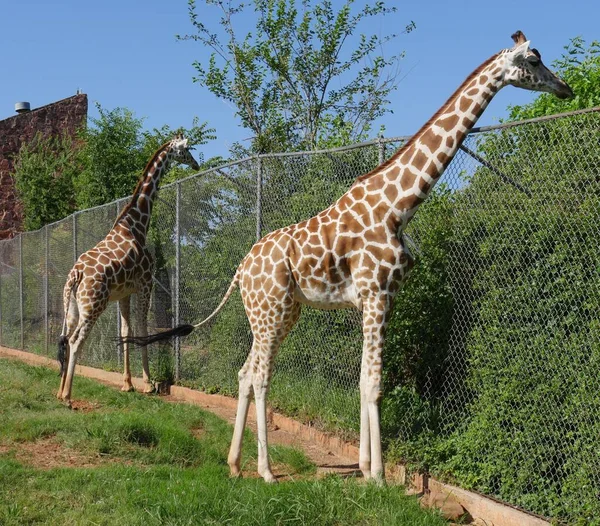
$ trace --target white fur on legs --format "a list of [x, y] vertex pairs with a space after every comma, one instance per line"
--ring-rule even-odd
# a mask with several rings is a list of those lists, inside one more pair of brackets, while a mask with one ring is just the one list
[[[121, 337], [125, 338], [131, 336], [130, 309], [130, 296], [127, 296], [119, 301], [119, 307], [121, 323]], [[123, 384], [120, 390], [125, 392], [134, 391], [134, 388], [131, 380], [131, 376], [129, 354], [129, 343], [126, 342], [122, 344], [124, 369], [123, 378]]]
[[268, 453], [267, 424], [267, 417], [266, 398], [268, 391], [267, 379], [263, 375], [259, 374], [254, 376], [254, 381], [253, 383], [256, 409], [257, 423], [258, 462], [257, 471], [267, 483], [273, 483], [277, 482], [271, 470]]
[[366, 391], [366, 395], [369, 418], [369, 426], [371, 449], [371, 463], [370, 470], [371, 478], [379, 484], [384, 483], [385, 479], [381, 445], [380, 421], [379, 402], [381, 394], [379, 382], [368, 382]]
[[76, 363], [78, 358], [82, 351], [83, 345], [87, 336], [95, 323], [81, 318], [80, 319], [78, 326], [69, 342], [69, 359], [67, 369], [66, 378], [64, 382], [61, 399], [70, 405], [72, 386]]
[[[152, 282], [144, 288], [144, 289], [135, 295], [137, 301], [137, 305], [135, 311], [135, 330], [136, 336], [144, 337], [148, 335], [147, 324], [147, 319], [151, 296], [152, 288]], [[144, 384], [143, 393], [150, 393], [154, 391], [154, 386], [151, 380], [150, 375], [148, 359], [148, 352], [146, 346], [141, 346], [142, 368], [142, 372]]]
[[364, 478], [368, 480], [371, 478], [371, 452], [370, 435], [369, 414], [366, 396], [366, 379], [364, 382], [361, 377], [360, 386], [360, 433], [359, 466]]
[[[372, 479], [379, 484], [385, 483], [385, 478], [381, 444], [380, 417], [380, 410], [379, 406], [381, 397], [382, 361], [383, 336], [386, 324], [386, 314], [389, 310], [390, 299], [387, 295], [383, 294], [363, 303], [363, 352], [362, 356], [360, 388], [361, 392], [361, 421], [359, 466], [366, 479]], [[378, 323], [367, 323], [366, 320], [382, 320]]]
[[239, 384], [239, 391], [235, 425], [232, 440], [228, 457], [228, 464], [230, 468], [230, 476], [235, 477], [241, 476], [240, 462], [241, 460], [241, 451], [243, 439], [243, 435], [246, 423], [249, 406], [252, 395], [252, 378], [251, 363], [254, 352], [251, 351], [244, 365], [238, 374]]

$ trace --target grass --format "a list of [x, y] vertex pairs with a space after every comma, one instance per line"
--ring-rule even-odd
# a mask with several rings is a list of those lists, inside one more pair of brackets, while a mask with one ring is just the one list
[[[258, 478], [229, 479], [226, 458], [232, 427], [211, 414], [189, 405], [168, 403], [158, 398], [132, 393], [125, 394], [80, 377], [76, 378], [74, 392], [81, 410], [69, 410], [54, 398], [58, 382], [56, 372], [0, 358], [0, 525], [52, 524], [122, 524], [126, 525], [243, 524], [392, 524], [412, 526], [440, 526], [446, 523], [435, 513], [421, 510], [415, 498], [405, 496], [399, 487], [380, 488], [354, 479], [342, 479], [336, 476], [314, 479], [315, 468], [300, 451], [282, 447], [270, 447], [270, 455], [277, 474], [288, 474], [279, 485], [268, 485]], [[256, 445], [252, 435], [247, 433], [243, 454], [245, 474], [254, 474]], [[40, 455], [50, 462], [44, 468], [39, 461]]]

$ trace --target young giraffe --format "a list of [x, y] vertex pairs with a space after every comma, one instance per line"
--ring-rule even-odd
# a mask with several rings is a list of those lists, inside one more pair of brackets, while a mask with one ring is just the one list
[[[142, 336], [147, 334], [147, 314], [151, 297], [153, 272], [153, 258], [145, 243], [154, 199], [158, 191], [159, 182], [173, 161], [188, 165], [196, 171], [200, 168], [187, 147], [187, 139], [178, 136], [163, 145], [156, 151], [147, 165], [130, 201], [121, 212], [109, 234], [93, 248], [81, 255], [70, 272], [63, 293], [63, 299], [65, 316], [59, 342], [58, 359], [61, 370], [61, 380], [57, 398], [70, 402], [75, 366], [89, 332], [110, 301], [119, 301], [121, 320], [121, 337], [130, 336], [130, 305], [131, 294], [136, 293], [137, 332]], [[133, 390], [129, 362], [129, 344], [123, 343], [124, 376], [123, 391]], [[152, 391], [149, 374], [147, 354], [145, 347], [142, 351], [143, 378], [146, 385], [144, 392]]]
[[572, 96], [571, 88], [542, 64], [540, 55], [518, 30], [512, 37], [516, 46], [499, 52], [476, 69], [428, 122], [384, 164], [357, 179], [349, 191], [330, 207], [308, 220], [273, 232], [257, 242], [238, 267], [232, 282], [221, 303], [207, 319], [195, 325], [185, 325], [163, 333], [130, 340], [143, 345], [173, 336], [184, 335], [213, 319], [238, 285], [254, 337], [250, 353], [239, 373], [239, 397], [236, 421], [228, 461], [232, 476], [239, 475], [242, 438], [252, 389], [255, 397], [258, 433], [258, 473], [268, 482], [275, 482], [267, 453], [266, 403], [274, 357], [281, 343], [299, 317], [302, 303], [325, 309], [356, 307], [363, 312], [363, 347], [360, 382], [361, 418], [359, 466], [365, 477], [382, 483], [384, 476], [380, 438], [380, 413], [383, 338], [393, 298], [413, 263], [403, 244], [402, 232], [454, 156], [466, 136], [495, 94], [506, 85], [553, 93], [562, 99]]

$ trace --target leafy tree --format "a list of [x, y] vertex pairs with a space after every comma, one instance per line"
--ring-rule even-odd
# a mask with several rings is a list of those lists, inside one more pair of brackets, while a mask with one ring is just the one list
[[[166, 126], [148, 131], [143, 129], [143, 119], [136, 118], [130, 110], [121, 108], [106, 110], [98, 105], [99, 119], [90, 119], [91, 125], [80, 135], [85, 146], [80, 150], [79, 159], [84, 169], [75, 179], [75, 186], [78, 209], [84, 209], [106, 203], [130, 194], [150, 157], [157, 148], [172, 137], [176, 131]], [[213, 130], [208, 128], [206, 123], [200, 124], [196, 118], [191, 129], [180, 129], [192, 144], [203, 144], [214, 138]], [[171, 173], [168, 178], [173, 181], [177, 176]]]
[[22, 147], [16, 160], [14, 174], [16, 188], [23, 206], [24, 218], [24, 229], [29, 230], [35, 230], [40, 228], [44, 225], [58, 220], [68, 215], [74, 210], [75, 200], [73, 181], [76, 177], [79, 170], [78, 153], [79, 146], [76, 141], [67, 136], [45, 138], [39, 133], [31, 142]]
[[[199, 42], [213, 51], [207, 64], [195, 61], [197, 76], [193, 79], [217, 96], [235, 106], [243, 125], [254, 133], [250, 150], [261, 153], [297, 149], [311, 149], [318, 145], [330, 146], [353, 142], [365, 136], [375, 120], [386, 112], [387, 96], [397, 85], [400, 60], [403, 54], [386, 57], [379, 53], [382, 46], [396, 36], [360, 35], [358, 45], [352, 50], [347, 49], [350, 37], [358, 31], [360, 25], [371, 18], [388, 15], [396, 11], [395, 7], [387, 8], [382, 0], [353, 11], [354, 0], [347, 0], [337, 12], [329, 0], [302, 0], [300, 8], [294, 0], [258, 0], [254, 2], [256, 29], [242, 37], [234, 25], [234, 19], [251, 15], [246, 5], [222, 0], [206, 0], [207, 5], [216, 7], [221, 11], [220, 30], [208, 26], [198, 14], [195, 0], [189, 0], [189, 17], [197, 33], [177, 37], [181, 40], [191, 40]], [[402, 31], [409, 34], [416, 26], [411, 21]], [[233, 151], [244, 152], [244, 148], [237, 144]]]
[[[73, 212], [110, 202], [130, 194], [152, 154], [162, 144], [174, 136], [176, 131], [167, 126], [150, 130], [143, 129], [143, 119], [136, 118], [130, 110], [119, 108], [107, 111], [98, 105], [100, 116], [96, 119], [90, 119], [90, 127], [79, 131], [75, 139], [64, 137], [44, 139], [39, 135], [32, 142], [21, 149], [15, 164], [15, 178], [17, 190], [24, 207], [24, 225], [27, 230], [35, 230], [48, 223], [59, 220]], [[201, 145], [214, 138], [213, 130], [208, 128], [206, 123], [199, 124], [196, 118], [190, 129], [179, 128], [192, 144]], [[174, 167], [164, 180], [164, 184], [188, 174], [190, 169]]]

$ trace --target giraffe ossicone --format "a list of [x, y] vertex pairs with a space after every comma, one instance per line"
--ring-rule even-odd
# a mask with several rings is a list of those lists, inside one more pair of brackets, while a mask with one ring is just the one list
[[363, 345], [360, 381], [360, 451], [359, 466], [365, 477], [383, 482], [384, 474], [381, 446], [379, 405], [381, 394], [383, 337], [393, 299], [413, 262], [403, 243], [402, 232], [449, 164], [468, 133], [496, 93], [506, 85], [553, 93], [562, 99], [573, 95], [569, 86], [543, 65], [540, 55], [519, 31], [512, 35], [516, 46], [501, 51], [482, 63], [419, 131], [388, 160], [370, 172], [358, 178], [349, 190], [329, 207], [312, 218], [268, 234], [255, 244], [240, 264], [222, 301], [208, 318], [194, 325], [183, 326], [144, 338], [127, 339], [141, 345], [189, 332], [211, 320], [221, 309], [238, 285], [253, 334], [253, 343], [246, 361], [239, 372], [239, 396], [236, 420], [228, 461], [232, 476], [239, 476], [242, 438], [252, 391], [255, 398], [258, 434], [258, 473], [268, 482], [275, 482], [267, 453], [266, 399], [275, 355], [281, 343], [298, 319], [302, 303], [321, 308], [356, 307], [362, 311]]
[[[147, 314], [151, 297], [153, 273], [153, 258], [145, 243], [154, 199], [158, 191], [160, 180], [173, 162], [184, 164], [198, 171], [200, 167], [188, 149], [187, 139], [178, 136], [163, 145], [153, 154], [140, 179], [128, 204], [124, 207], [107, 236], [94, 247], [81, 255], [69, 273], [63, 292], [64, 318], [63, 327], [58, 346], [58, 357], [61, 379], [57, 398], [70, 402], [75, 366], [84, 344], [97, 319], [111, 301], [119, 301], [121, 321], [121, 338], [131, 336], [130, 310], [132, 294], [137, 301], [136, 316], [136, 331], [139, 336], [147, 336]], [[129, 362], [129, 344], [125, 342], [123, 346], [124, 377], [122, 391], [133, 390]], [[146, 348], [142, 350], [142, 366], [146, 392], [152, 391]]]

